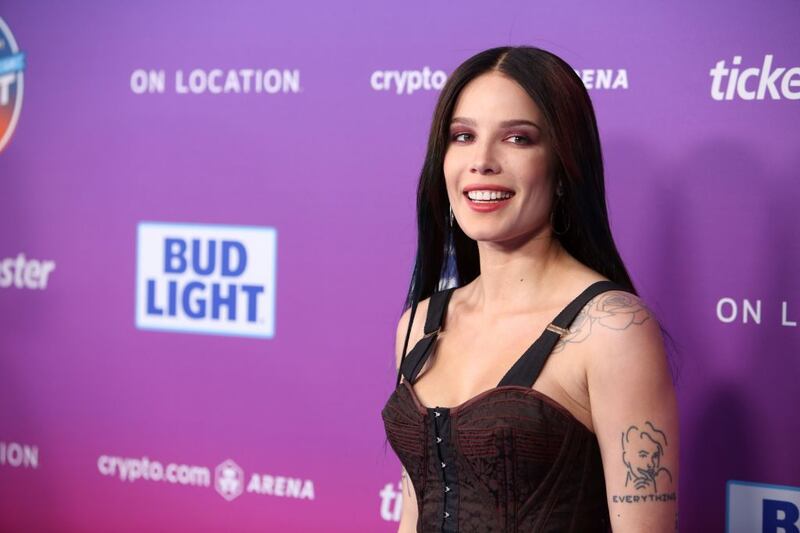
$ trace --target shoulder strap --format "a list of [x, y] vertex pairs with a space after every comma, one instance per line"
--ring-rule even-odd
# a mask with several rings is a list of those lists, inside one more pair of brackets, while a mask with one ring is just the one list
[[533, 386], [553, 348], [562, 335], [567, 333], [569, 327], [583, 307], [594, 297], [609, 290], [628, 290], [616, 283], [605, 279], [592, 284], [568, 304], [545, 329], [542, 334], [526, 351], [503, 378], [498, 386], [517, 385], [528, 387]]
[[432, 293], [429, 301], [424, 330], [424, 335], [415, 345], [405, 358], [401, 366], [402, 375], [407, 382], [413, 383], [430, 353], [430, 349], [434, 342], [443, 324], [449, 299], [455, 287]]

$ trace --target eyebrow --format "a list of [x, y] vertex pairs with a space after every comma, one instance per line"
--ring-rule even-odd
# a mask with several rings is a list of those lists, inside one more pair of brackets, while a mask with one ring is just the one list
[[[541, 131], [541, 127], [533, 122], [528, 120], [522, 119], [512, 119], [500, 123], [500, 127], [504, 128], [509, 127], [524, 125], [533, 126]], [[477, 125], [475, 120], [463, 117], [455, 117], [451, 120], [451, 124], [457, 122], [462, 123], [469, 126], [475, 127]]]

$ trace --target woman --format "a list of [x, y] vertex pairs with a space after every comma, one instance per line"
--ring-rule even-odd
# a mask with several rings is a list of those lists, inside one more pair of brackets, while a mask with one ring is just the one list
[[460, 65], [443, 88], [436, 109], [418, 190], [418, 251], [406, 307], [397, 327], [398, 385], [381, 412], [389, 441], [403, 464], [403, 508], [399, 531], [450, 531], [657, 532], [677, 529], [678, 453], [678, 417], [674, 389], [658, 322], [638, 296], [613, 241], [607, 217], [601, 150], [592, 104], [582, 82], [571, 67], [551, 53], [533, 47], [501, 47], [481, 52]]

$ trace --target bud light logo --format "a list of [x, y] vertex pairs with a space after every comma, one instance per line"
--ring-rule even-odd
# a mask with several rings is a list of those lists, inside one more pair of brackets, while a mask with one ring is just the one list
[[800, 532], [800, 488], [796, 487], [729, 480], [727, 484], [727, 496], [726, 531], [730, 533], [796, 533]]
[[13, 134], [21, 110], [23, 94], [23, 73], [25, 66], [25, 54], [19, 51], [16, 41], [6, 23], [0, 17], [0, 152], [4, 149]]
[[274, 315], [277, 235], [275, 228], [240, 226], [141, 222], [138, 227], [136, 290], [136, 324], [138, 328], [185, 332], [273, 338], [275, 329]]

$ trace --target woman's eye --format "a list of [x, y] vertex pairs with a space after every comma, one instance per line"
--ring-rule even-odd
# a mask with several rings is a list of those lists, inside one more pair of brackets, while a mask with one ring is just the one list
[[520, 135], [514, 135], [509, 138], [514, 139], [521, 139], [521, 141], [519, 142], [514, 141], [514, 144], [528, 144], [530, 143], [530, 139], [526, 136]]
[[468, 133], [457, 133], [452, 136], [452, 140], [456, 141], [460, 141], [462, 136], [470, 136], [470, 134]]

